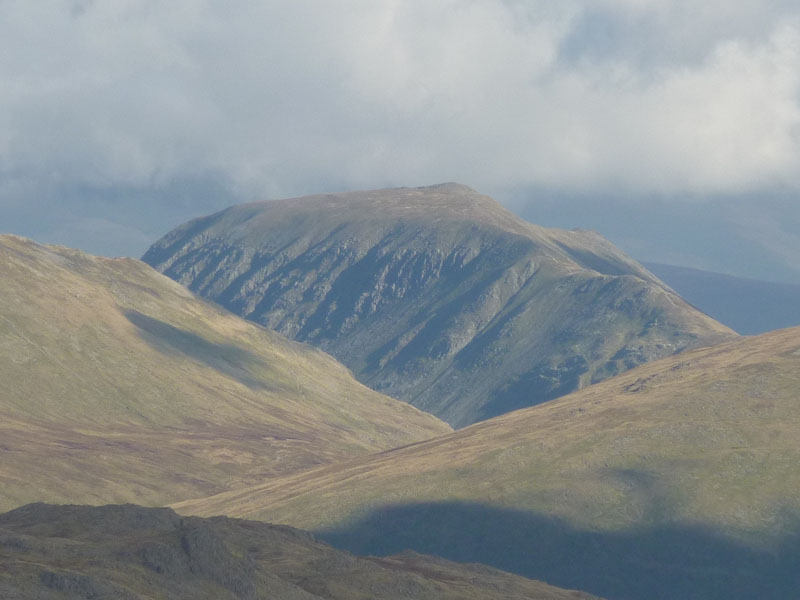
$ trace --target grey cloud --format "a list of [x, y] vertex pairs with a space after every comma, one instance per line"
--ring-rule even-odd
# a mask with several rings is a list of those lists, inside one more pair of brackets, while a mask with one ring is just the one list
[[[509, 179], [569, 187], [625, 185], [633, 189], [721, 190], [760, 185], [774, 177], [792, 178], [799, 145], [791, 133], [800, 119], [797, 103], [800, 35], [783, 7], [755, 28], [756, 38], [715, 36], [713, 25], [727, 23], [728, 8], [704, 28], [711, 36], [688, 30], [682, 44], [663, 43], [666, 56], [707, 41], [694, 66], [668, 65], [651, 72], [625, 58], [652, 50], [674, 27], [683, 32], [688, 27], [660, 2], [604, 2], [592, 8], [571, 1], [554, 10], [551, 3], [530, 2], [524, 20], [519, 5], [491, 2], [283, 3], [254, 3], [176, 2], [167, 4], [130, 0], [82, 6], [78, 21], [55, 9], [58, 3], [10, 3], [5, 22], [3, 63], [4, 163], [30, 173], [92, 184], [144, 184], [211, 171], [224, 173], [234, 184], [251, 193], [297, 187], [302, 178], [338, 174], [355, 183], [440, 179], [440, 170], [490, 186]], [[569, 46], [591, 62], [569, 65], [560, 60]], [[751, 124], [755, 105], [761, 116]]]
[[562, 58], [570, 62], [582, 60], [592, 63], [596, 63], [610, 60], [634, 64], [647, 74], [657, 77], [659, 66], [680, 65], [690, 68], [699, 65], [721, 42], [737, 40], [742, 43], [758, 45], [788, 19], [796, 18], [797, 8], [793, 0], [740, 0], [736, 2], [710, 0], [703, 2], [688, 0], [667, 0], [635, 1], [603, 0], [596, 2], [585, 2], [584, 9], [576, 17], [568, 34], [564, 36], [560, 51]]
[[64, 218], [109, 220], [152, 237], [178, 220], [237, 201], [321, 191], [459, 180], [491, 193], [511, 189], [551, 189], [574, 198], [613, 197], [697, 202], [707, 197], [740, 196], [781, 185], [793, 191], [800, 187], [800, 28], [795, 4], [782, 0], [709, 1], [667, 0], [528, 1], [496, 0], [298, 2], [205, 0], [85, 2], [5, 0], [0, 8], [0, 219], [21, 205], [42, 211], [56, 203]]

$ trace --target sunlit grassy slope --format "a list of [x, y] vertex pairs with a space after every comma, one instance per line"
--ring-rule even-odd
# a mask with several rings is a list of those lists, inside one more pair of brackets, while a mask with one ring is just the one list
[[138, 260], [100, 258], [62, 247], [43, 246], [16, 236], [0, 236], [0, 510], [32, 501], [99, 503], [118, 501], [163, 504], [265, 480], [271, 476], [409, 443], [451, 430], [436, 418], [363, 387], [332, 357], [243, 320], [199, 298]]
[[796, 597], [800, 584], [800, 346], [800, 329], [791, 329], [688, 352], [652, 363], [558, 400], [508, 414], [426, 442], [272, 481], [257, 486], [175, 506], [183, 514], [226, 514], [287, 523], [316, 530], [334, 544], [360, 553], [389, 554], [408, 548], [461, 561], [477, 561], [558, 585], [621, 600], [782, 600]]
[[178, 511], [193, 514], [224, 514], [282, 522], [311, 529], [341, 528], [365, 518], [380, 507], [439, 502], [463, 502], [545, 516], [586, 531], [617, 532], [670, 525], [701, 526], [745, 542], [769, 543], [790, 532], [800, 511], [800, 342], [800, 327], [688, 352], [642, 366], [623, 375], [546, 404], [514, 412], [429, 441], [271, 481], [260, 485], [178, 505]]

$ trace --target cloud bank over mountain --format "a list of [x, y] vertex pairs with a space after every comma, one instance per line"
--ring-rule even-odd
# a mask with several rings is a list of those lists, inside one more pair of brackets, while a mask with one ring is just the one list
[[[110, 220], [102, 235], [135, 245], [187, 217], [240, 200], [369, 187], [462, 181], [503, 198], [502, 190], [529, 190], [588, 198], [696, 200], [796, 192], [800, 184], [800, 13], [795, 4], [784, 0], [692, 3], [686, 0], [521, 1], [483, 0], [352, 2], [249, 2], [121, 0], [115, 3], [5, 0], [0, 5], [0, 208], [6, 221], [32, 227], [31, 204], [60, 218]], [[76, 237], [53, 225], [63, 238]]]

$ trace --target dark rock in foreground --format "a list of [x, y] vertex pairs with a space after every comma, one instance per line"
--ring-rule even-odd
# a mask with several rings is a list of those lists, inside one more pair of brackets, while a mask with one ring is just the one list
[[31, 504], [0, 516], [0, 598], [7, 600], [147, 599], [281, 600], [350, 599], [399, 600], [406, 599], [511, 599], [591, 600], [590, 595], [560, 589], [479, 565], [461, 565], [432, 557], [409, 553], [387, 558], [360, 558], [318, 542], [309, 534], [292, 528], [225, 518], [182, 518], [169, 509], [119, 505], [98, 507]]

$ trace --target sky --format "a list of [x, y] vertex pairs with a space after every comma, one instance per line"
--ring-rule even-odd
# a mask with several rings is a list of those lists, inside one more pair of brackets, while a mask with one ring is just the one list
[[239, 202], [359, 189], [461, 182], [490, 195], [524, 217], [544, 226], [596, 229], [639, 260], [669, 263], [764, 279], [800, 282], [800, 7], [795, 0], [474, 0], [254, 1], [232, 0], [0, 0], [0, 230], [102, 254], [140, 256], [152, 242], [180, 223]]

